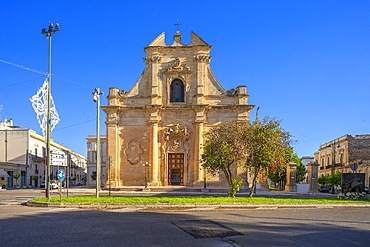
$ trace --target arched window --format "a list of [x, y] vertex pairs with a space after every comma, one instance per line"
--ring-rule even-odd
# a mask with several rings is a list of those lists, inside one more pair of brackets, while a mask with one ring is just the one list
[[174, 79], [176, 80], [173, 80], [170, 86], [170, 102], [184, 102], [184, 85], [182, 81], [178, 79]]

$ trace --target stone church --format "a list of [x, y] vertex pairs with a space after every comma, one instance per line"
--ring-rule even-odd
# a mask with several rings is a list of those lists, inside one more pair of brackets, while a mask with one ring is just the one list
[[210, 64], [211, 58], [210, 54], [212, 47], [192, 31], [190, 44], [182, 44], [182, 34], [177, 30], [172, 44], [165, 44], [165, 33], [160, 33], [144, 50], [146, 54], [144, 70], [137, 81], [128, 92], [114, 87], [109, 89], [108, 105], [102, 107], [106, 115], [107, 155], [111, 157], [110, 179], [106, 179], [106, 187], [110, 181], [112, 187], [131, 186], [143, 186], [146, 180], [150, 186], [194, 186], [203, 181], [205, 175], [200, 163], [203, 139], [203, 134], [210, 128], [222, 122], [239, 121], [245, 122], [249, 121], [249, 113], [254, 106], [248, 104], [247, 86], [239, 86], [235, 89], [225, 90], [216, 78], [211, 69]]

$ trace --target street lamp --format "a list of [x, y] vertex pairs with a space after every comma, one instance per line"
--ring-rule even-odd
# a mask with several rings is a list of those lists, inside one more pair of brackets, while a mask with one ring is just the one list
[[[331, 173], [333, 177], [335, 173], [335, 156], [336, 148], [338, 148], [340, 148], [340, 144], [337, 145], [337, 147], [335, 145], [335, 139], [333, 142], [333, 156], [332, 165], [332, 169]], [[335, 194], [335, 190], [334, 185], [333, 183], [331, 190], [331, 193], [334, 194]]]
[[148, 169], [151, 165], [151, 164], [147, 162], [146, 161], [144, 165], [143, 163], [143, 167], [145, 167], [145, 189], [148, 189]]
[[42, 34], [45, 34], [49, 41], [48, 63], [48, 71], [47, 92], [47, 121], [46, 142], [46, 174], [45, 178], [46, 196], [49, 201], [50, 197], [50, 144], [50, 131], [51, 133], [50, 127], [51, 115], [50, 111], [51, 99], [51, 81], [52, 73], [51, 75], [52, 47], [52, 37], [55, 32], [59, 31], [60, 27], [58, 23], [56, 23], [55, 28], [54, 28], [52, 23], [50, 21], [48, 29], [42, 29]]
[[111, 196], [111, 156], [108, 156], [108, 168], [109, 182], [109, 196]]
[[96, 132], [97, 132], [96, 155], [96, 198], [99, 198], [100, 184], [101, 163], [101, 159], [100, 148], [101, 150], [100, 143], [100, 95], [103, 95], [104, 93], [100, 91], [100, 88], [95, 88], [95, 90], [96, 91], [92, 92], [93, 96], [93, 101], [97, 103], [97, 113]]

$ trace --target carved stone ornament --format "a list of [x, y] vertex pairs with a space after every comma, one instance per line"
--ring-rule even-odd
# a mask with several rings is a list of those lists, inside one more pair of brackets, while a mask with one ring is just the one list
[[125, 151], [126, 157], [127, 155], [127, 160], [133, 165], [138, 163], [140, 161], [140, 157], [143, 152], [142, 147], [141, 149], [140, 144], [139, 142], [135, 140], [131, 140], [128, 144], [128, 146]]
[[209, 63], [212, 57], [209, 55], [197, 55], [194, 57], [196, 61], [205, 62]]
[[164, 134], [165, 139], [168, 141], [170, 136], [171, 135], [175, 134], [176, 135], [180, 135], [187, 141], [189, 138], [189, 132], [187, 128], [186, 127], [182, 128], [181, 129], [180, 124], [175, 124], [174, 126], [168, 127]]
[[126, 96], [127, 92], [124, 91], [126, 90], [121, 90], [118, 92], [118, 96], [122, 98]]
[[169, 147], [171, 151], [177, 152], [183, 149], [183, 142], [182, 138], [181, 138], [177, 136], [178, 137], [175, 137], [170, 140]]
[[187, 73], [191, 73], [190, 68], [191, 67], [189, 67], [185, 64], [181, 64], [181, 62], [179, 58], [175, 58], [175, 60], [173, 62], [173, 66], [169, 66], [167, 70], [164, 71], [167, 72], [178, 72]]
[[154, 63], [158, 63], [161, 62], [162, 58], [160, 55], [151, 55], [153, 56], [149, 56], [145, 58], [144, 59], [145, 63], [150, 63], [150, 62]]

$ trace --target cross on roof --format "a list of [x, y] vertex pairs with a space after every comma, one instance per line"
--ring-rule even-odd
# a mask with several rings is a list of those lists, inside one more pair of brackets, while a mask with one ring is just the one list
[[179, 26], [182, 24], [179, 24], [179, 18], [178, 20], [177, 18], [175, 26], [176, 25], [178, 27], [176, 28], [178, 32], [179, 30]]

